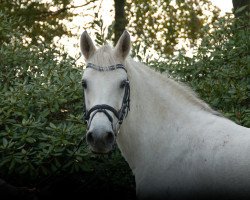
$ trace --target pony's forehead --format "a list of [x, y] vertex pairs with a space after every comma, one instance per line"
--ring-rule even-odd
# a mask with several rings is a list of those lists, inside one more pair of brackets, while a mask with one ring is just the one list
[[114, 49], [109, 45], [107, 44], [103, 46], [95, 51], [93, 55], [87, 61], [88, 63], [92, 63], [96, 65], [101, 67], [105, 67], [113, 65], [120, 63], [120, 59], [118, 58], [114, 52]]
[[117, 64], [121, 64], [121, 61], [115, 56], [114, 49], [108, 44], [105, 45], [96, 50], [92, 57], [88, 60], [86, 64], [90, 63], [94, 65], [94, 67], [85, 69], [83, 75], [83, 79], [88, 78], [92, 79], [93, 78], [101, 79], [106, 78], [113, 79], [111, 78], [117, 77], [114, 79], [122, 79], [127, 77], [126, 71], [123, 69], [117, 69], [111, 70], [112, 66], [116, 66]]

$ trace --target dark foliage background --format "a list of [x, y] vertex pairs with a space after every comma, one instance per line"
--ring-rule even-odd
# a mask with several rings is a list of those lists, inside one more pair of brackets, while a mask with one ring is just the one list
[[[135, 199], [135, 187], [134, 178], [127, 164], [118, 150], [108, 156], [100, 157], [91, 154], [84, 141], [78, 150], [77, 146], [85, 134], [85, 126], [83, 122], [83, 94], [81, 86], [82, 67], [75, 65], [75, 58], [70, 57], [65, 50], [52, 43], [52, 35], [46, 39], [46, 31], [30, 33], [31, 29], [27, 25], [27, 20], [24, 15], [14, 15], [10, 14], [11, 9], [4, 9], [0, 8], [0, 149], [0, 184], [1, 200], [6, 193], [6, 199], [21, 197], [29, 199], [36, 197], [40, 199], [57, 198], [73, 198], [78, 195], [85, 196], [89, 194], [96, 197], [119, 199]], [[210, 25], [200, 27], [199, 34], [195, 35], [202, 43], [194, 46], [196, 53], [192, 58], [185, 56], [187, 50], [183, 49], [174, 54], [163, 55], [164, 60], [148, 61], [142, 58], [145, 53], [145, 49], [140, 50], [141, 44], [135, 44], [133, 54], [138, 59], [144, 60], [150, 66], [172, 78], [186, 83], [192, 87], [198, 94], [203, 99], [214, 108], [237, 123], [250, 128], [250, 110], [249, 106], [250, 98], [250, 47], [249, 14], [246, 13], [235, 19], [231, 14], [213, 21], [212, 30]], [[104, 41], [105, 36], [97, 32], [96, 43], [101, 45]], [[103, 27], [102, 20], [96, 20], [94, 25], [96, 31]], [[70, 5], [70, 1], [64, 1], [66, 8]], [[46, 25], [51, 27], [51, 35], [56, 26]], [[54, 17], [51, 23], [60, 23]], [[238, 12], [243, 12], [245, 8], [241, 8]], [[55, 1], [58, 5], [63, 2]], [[67, 33], [63, 31], [58, 35]], [[202, 34], [202, 39], [197, 36]]]

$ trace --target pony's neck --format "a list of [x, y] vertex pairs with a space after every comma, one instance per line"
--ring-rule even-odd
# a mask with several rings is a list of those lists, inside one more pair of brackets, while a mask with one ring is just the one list
[[209, 110], [210, 108], [186, 89], [185, 87], [174, 81], [140, 63], [138, 63], [130, 59], [126, 64], [128, 70], [128, 74], [131, 85], [131, 109], [127, 117], [124, 121], [119, 135], [117, 140], [119, 148], [132, 169], [134, 169], [140, 164], [145, 165], [144, 160], [148, 160], [147, 158], [151, 152], [157, 156], [157, 152], [161, 150], [161, 144], [168, 145], [164, 142], [162, 143], [161, 140], [169, 140], [169, 144], [173, 138], [178, 137], [178, 130], [190, 122], [193, 118], [192, 114], [196, 113], [200, 111]]

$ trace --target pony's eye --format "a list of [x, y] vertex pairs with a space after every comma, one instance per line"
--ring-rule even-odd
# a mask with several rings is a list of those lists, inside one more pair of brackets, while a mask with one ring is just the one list
[[87, 84], [86, 80], [82, 80], [82, 85], [85, 90], [87, 88]]
[[122, 89], [126, 86], [127, 82], [127, 80], [123, 80], [120, 85], [121, 90]]

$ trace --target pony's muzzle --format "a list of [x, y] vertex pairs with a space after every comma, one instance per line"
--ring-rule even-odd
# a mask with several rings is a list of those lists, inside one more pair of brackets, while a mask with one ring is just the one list
[[86, 140], [89, 145], [90, 145], [92, 152], [97, 153], [104, 154], [102, 153], [107, 153], [112, 150], [115, 142], [115, 133], [114, 135], [113, 131], [95, 130], [90, 130], [92, 131], [88, 131], [86, 135]]

